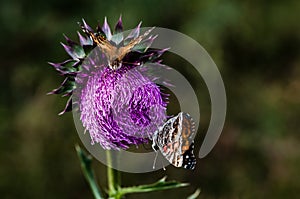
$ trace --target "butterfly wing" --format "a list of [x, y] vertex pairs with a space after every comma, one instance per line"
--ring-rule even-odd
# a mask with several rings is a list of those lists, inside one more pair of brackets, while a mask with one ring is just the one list
[[187, 169], [193, 169], [195, 168], [196, 160], [194, 153], [193, 154], [194, 144], [193, 137], [195, 133], [194, 123], [193, 120], [190, 115], [186, 113], [182, 113], [182, 120], [181, 139], [182, 139], [181, 152], [183, 160], [182, 167], [186, 168]]
[[164, 126], [161, 132], [160, 133], [160, 138], [163, 138], [163, 140], [160, 140], [160, 150], [163, 156], [172, 164], [177, 167], [181, 167], [182, 163], [182, 158], [180, 157], [181, 149], [180, 147], [181, 143], [180, 136], [179, 119], [181, 119], [177, 116], [172, 118], [164, 125]]
[[172, 164], [177, 167], [182, 167], [188, 169], [194, 169], [196, 162], [195, 155], [194, 157], [193, 150], [194, 146], [193, 141], [193, 137], [195, 132], [194, 129], [194, 124], [192, 118], [186, 113], [181, 112], [176, 116], [168, 120], [156, 133], [153, 141], [155, 144], [160, 150], [163, 156]]
[[93, 40], [97, 45], [98, 46], [99, 46], [101, 50], [107, 57], [109, 61], [112, 61], [116, 56], [117, 58], [116, 51], [117, 51], [117, 47], [114, 46], [102, 36], [95, 36], [93, 33], [92, 36], [93, 34], [92, 38]]
[[132, 49], [133, 48], [142, 41], [145, 37], [149, 35], [150, 33], [154, 28], [154, 27], [148, 30], [142, 35], [132, 40], [125, 46], [119, 48], [118, 51], [118, 60], [121, 61], [127, 53], [131, 51]]
[[182, 142], [182, 151], [183, 153], [187, 151], [193, 140], [193, 137], [195, 133], [194, 121], [193, 120], [189, 114], [181, 112], [180, 115], [179, 113], [181, 119], [180, 122], [181, 122], [180, 126]]
[[196, 164], [196, 160], [195, 156], [193, 152], [194, 148], [194, 143], [193, 141], [189, 147], [189, 149], [184, 152], [183, 155], [183, 160], [182, 167], [186, 169], [190, 169], [192, 170], [194, 169]]
[[119, 65], [119, 64], [127, 53], [131, 51], [134, 46], [135, 46], [141, 42], [146, 36], [150, 34], [150, 33], [154, 28], [154, 27], [148, 30], [142, 35], [130, 41], [128, 45], [121, 47], [117, 48], [117, 47], [112, 45], [104, 36], [103, 33], [94, 33], [84, 25], [80, 24], [81, 27], [83, 31], [84, 32], [90, 36], [94, 43], [96, 43], [98, 47], [99, 46], [101, 50], [107, 57], [109, 61], [109, 64], [115, 65]]
[[80, 24], [81, 27], [83, 31], [84, 32], [91, 37], [91, 38], [96, 45], [100, 47], [101, 51], [106, 55], [109, 60], [109, 61], [113, 60], [114, 56], [116, 56], [117, 48], [114, 46], [105, 38], [104, 33], [102, 33], [98, 32], [94, 33], [90, 30], [86, 28], [83, 24]]

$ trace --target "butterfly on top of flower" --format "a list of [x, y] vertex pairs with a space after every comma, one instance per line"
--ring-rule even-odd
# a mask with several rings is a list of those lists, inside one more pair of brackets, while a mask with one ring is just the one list
[[[87, 34], [92, 39], [93, 43], [97, 45], [106, 56], [108, 60], [108, 65], [112, 70], [116, 70], [120, 68], [122, 65], [122, 61], [126, 54], [127, 54], [138, 44], [150, 34], [150, 33], [154, 28], [154, 27], [146, 31], [144, 34], [132, 39], [128, 44], [123, 46], [115, 45], [109, 41], [102, 29], [98, 26], [95, 33], [93, 30], [83, 24], [79, 22], [78, 22], [83, 32]], [[120, 34], [122, 33], [117, 33]]]
[[[82, 18], [81, 29], [85, 34], [85, 36], [78, 32], [79, 42], [74, 41], [64, 35], [67, 43], [61, 43], [66, 52], [69, 56], [65, 61], [57, 63], [48, 63], [65, 78], [59, 87], [53, 90], [48, 94], [57, 94], [69, 97], [64, 109], [59, 115], [69, 112], [76, 108], [76, 113], [79, 113], [83, 127], [90, 136], [91, 140], [90, 144], [100, 144], [103, 149], [108, 150], [114, 150], [127, 149], [132, 145], [139, 145], [148, 141], [149, 132], [153, 132], [157, 129], [157, 125], [161, 125], [166, 118], [166, 107], [168, 103], [158, 85], [144, 73], [148, 69], [145, 67], [143, 71], [137, 70], [131, 70], [148, 63], [159, 65], [162, 61], [161, 57], [167, 49], [155, 49], [150, 46], [158, 35], [149, 35], [141, 33], [141, 22], [127, 35], [123, 28], [121, 16], [113, 29], [111, 29], [107, 22], [106, 17], [102, 26], [98, 25], [97, 29], [93, 30]], [[150, 110], [154, 105], [156, 109], [155, 114], [151, 114]], [[114, 114], [114, 110], [118, 110], [118, 114]]]
[[171, 118], [162, 125], [154, 134], [153, 139], [152, 137], [153, 142], [152, 147], [155, 151], [159, 150], [162, 154], [170, 163], [176, 167], [182, 167], [186, 169], [194, 169], [196, 164], [196, 160], [195, 156], [193, 152], [194, 146], [195, 125], [192, 117], [188, 113], [180, 112], [178, 115]]

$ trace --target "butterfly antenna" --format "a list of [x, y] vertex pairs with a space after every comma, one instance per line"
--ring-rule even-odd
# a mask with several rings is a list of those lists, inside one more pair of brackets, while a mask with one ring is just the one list
[[158, 155], [158, 154], [157, 150], [156, 153], [153, 164], [153, 169], [155, 169], [155, 167]]

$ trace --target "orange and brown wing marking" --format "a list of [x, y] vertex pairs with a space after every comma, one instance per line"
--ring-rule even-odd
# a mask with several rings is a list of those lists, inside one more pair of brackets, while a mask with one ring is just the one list
[[193, 142], [193, 137], [192, 137], [194, 133], [193, 128], [193, 122], [189, 116], [187, 115], [183, 115], [182, 122], [182, 130], [181, 134], [182, 138], [182, 153], [185, 153], [190, 147], [192, 140]]
[[117, 48], [114, 46], [102, 36], [97, 36], [93, 35], [92, 37], [94, 42], [99, 46], [103, 53], [105, 53], [108, 59], [111, 61], [114, 56], [115, 58], [116, 54]]
[[111, 44], [109, 41], [107, 41], [105, 37], [101, 35], [96, 35], [93, 33], [87, 30], [84, 31], [92, 38], [93, 42], [99, 46], [101, 50], [107, 57], [110, 61], [112, 58], [112, 57], [116, 56], [116, 47], [112, 45]]
[[148, 30], [142, 35], [130, 41], [126, 46], [122, 47], [119, 48], [118, 53], [118, 60], [122, 61], [121, 60], [125, 57], [124, 56], [131, 51], [133, 47], [140, 43], [146, 36], [150, 34], [150, 33], [154, 28], [154, 27]]

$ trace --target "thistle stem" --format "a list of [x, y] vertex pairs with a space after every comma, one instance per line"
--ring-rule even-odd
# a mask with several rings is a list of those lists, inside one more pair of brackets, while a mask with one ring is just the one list
[[108, 194], [110, 198], [116, 198], [115, 196], [119, 194], [117, 194], [119, 187], [119, 180], [120, 182], [118, 171], [112, 168], [112, 158], [110, 150], [106, 150], [107, 166], [107, 172], [108, 190]]
[[95, 198], [96, 199], [103, 199], [103, 197], [101, 196], [99, 188], [95, 178], [95, 175], [91, 167], [91, 161], [92, 161], [91, 157], [84, 153], [78, 145], [75, 146], [75, 147], [79, 158], [81, 163], [81, 167], [84, 175], [90, 187]]

